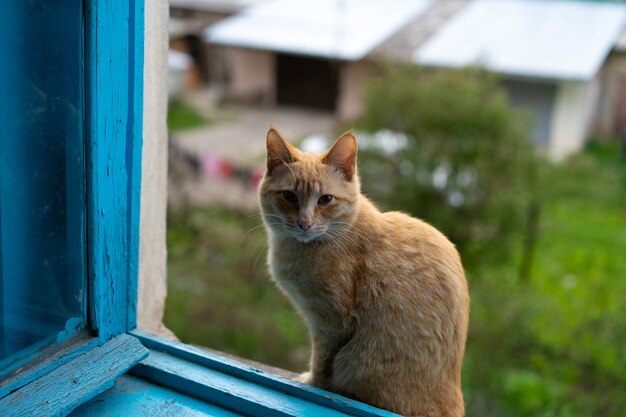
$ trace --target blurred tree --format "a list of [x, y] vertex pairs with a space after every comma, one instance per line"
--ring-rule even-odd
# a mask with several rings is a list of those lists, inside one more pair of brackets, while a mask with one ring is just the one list
[[[479, 259], [483, 262], [486, 256], [501, 260], [513, 251], [523, 225], [524, 216], [529, 204], [530, 187], [535, 161], [533, 150], [528, 138], [526, 115], [512, 109], [495, 76], [475, 68], [458, 71], [426, 70], [416, 66], [394, 67], [383, 68], [382, 75], [369, 85], [365, 93], [365, 109], [363, 117], [356, 122], [356, 127], [375, 135], [360, 141], [361, 147], [359, 161], [364, 191], [391, 209], [399, 209], [424, 219], [443, 231], [459, 248], [466, 264]], [[389, 131], [403, 133], [395, 135]]]

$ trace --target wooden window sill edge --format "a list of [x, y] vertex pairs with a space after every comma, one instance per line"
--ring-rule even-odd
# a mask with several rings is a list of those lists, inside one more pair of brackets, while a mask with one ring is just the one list
[[27, 376], [10, 384], [5, 384], [2, 388], [5, 394], [0, 400], [0, 409], [5, 417], [58, 416], [65, 416], [80, 405], [111, 387], [117, 378], [125, 373], [133, 366], [148, 356], [148, 351], [137, 338], [123, 333], [102, 344], [96, 339], [83, 340], [78, 346], [71, 346], [72, 351], [62, 352], [45, 359], [37, 369], [31, 370]]
[[50, 342], [49, 338], [25, 349], [14, 356], [19, 358], [12, 363], [0, 369], [0, 400], [12, 392], [68, 362], [97, 346], [99, 340], [82, 332], [57, 345], [48, 346]]
[[130, 374], [231, 411], [245, 415], [290, 416], [331, 416], [390, 417], [398, 415], [336, 394], [301, 383], [210, 351], [166, 339], [138, 330], [134, 330], [128, 333], [134, 336], [150, 351], [150, 355], [132, 368]]
[[103, 344], [96, 339], [89, 339], [61, 358], [53, 355], [42, 364], [46, 372], [30, 373], [36, 377], [0, 398], [0, 407], [3, 416], [11, 417], [34, 416], [103, 416], [121, 412], [130, 416], [151, 416], [155, 412], [172, 412], [161, 415], [215, 416], [329, 416], [391, 417], [398, 415], [290, 379], [214, 352], [172, 341], [137, 330], [117, 336]]

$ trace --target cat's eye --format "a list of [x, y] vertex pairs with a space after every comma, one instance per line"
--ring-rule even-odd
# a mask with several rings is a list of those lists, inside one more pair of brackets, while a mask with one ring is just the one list
[[297, 197], [295, 193], [291, 191], [283, 191], [282, 194], [285, 200], [293, 204], [297, 203], [298, 201]]
[[328, 194], [327, 195], [323, 195], [319, 198], [318, 203], [320, 205], [324, 205], [328, 204], [333, 200], [333, 196]]

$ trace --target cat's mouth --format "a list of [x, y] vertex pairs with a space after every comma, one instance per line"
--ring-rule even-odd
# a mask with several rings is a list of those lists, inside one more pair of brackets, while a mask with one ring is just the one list
[[326, 230], [323, 228], [314, 228], [316, 229], [311, 228], [304, 230], [300, 228], [291, 227], [287, 227], [288, 231], [292, 237], [299, 241], [304, 243], [312, 241], [321, 237], [325, 234]]
[[302, 242], [308, 242], [313, 240], [319, 237], [320, 235], [319, 233], [313, 232], [303, 231], [303, 232], [295, 234], [296, 239]]

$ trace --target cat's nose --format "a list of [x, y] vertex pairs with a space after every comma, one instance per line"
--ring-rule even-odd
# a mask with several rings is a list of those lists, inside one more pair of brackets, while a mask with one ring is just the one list
[[307, 231], [312, 225], [312, 221], [300, 220], [298, 220], [297, 223], [300, 228], [304, 231]]

